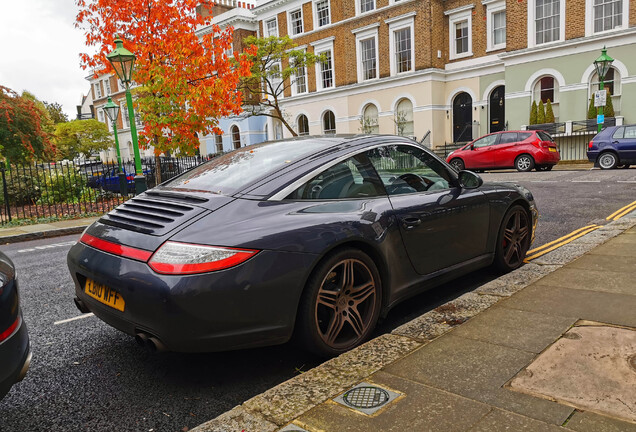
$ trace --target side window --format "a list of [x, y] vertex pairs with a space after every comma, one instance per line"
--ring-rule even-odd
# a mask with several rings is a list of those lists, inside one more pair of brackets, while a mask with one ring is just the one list
[[498, 144], [513, 143], [518, 141], [518, 134], [515, 132], [508, 132], [500, 134], [500, 139]]
[[628, 126], [624, 128], [624, 138], [627, 139], [632, 139], [636, 138], [636, 126]]
[[532, 133], [528, 132], [520, 132], [519, 135], [519, 141], [523, 141], [531, 137], [532, 135]]
[[498, 134], [492, 134], [479, 139], [475, 141], [474, 140], [473, 147], [475, 148], [479, 148], [494, 145], [498, 137]]
[[620, 139], [624, 138], [624, 134], [625, 128], [623, 127], [619, 127], [621, 128], [617, 128], [615, 132], [613, 133], [612, 138], [615, 139]]
[[439, 160], [422, 149], [407, 145], [391, 145], [369, 150], [368, 155], [370, 160], [381, 179], [388, 194], [393, 195], [440, 190], [450, 188], [453, 181], [450, 173]]
[[377, 176], [365, 155], [363, 154], [354, 156], [325, 170], [304, 184], [289, 195], [286, 199], [303, 200], [327, 200], [353, 198], [365, 198], [386, 195]]
[[547, 133], [542, 131], [538, 131], [537, 134], [542, 141], [553, 141], [553, 138]]

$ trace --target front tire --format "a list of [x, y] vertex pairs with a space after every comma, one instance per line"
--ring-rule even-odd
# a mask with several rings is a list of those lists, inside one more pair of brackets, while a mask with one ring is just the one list
[[321, 356], [330, 357], [343, 353], [361, 344], [368, 338], [375, 327], [380, 313], [382, 297], [382, 288], [380, 276], [377, 267], [371, 258], [359, 250], [347, 248], [327, 257], [315, 270], [308, 282], [299, 307], [297, 334], [298, 340], [305, 348]]
[[527, 211], [520, 205], [515, 205], [506, 212], [499, 230], [498, 239], [496, 247], [494, 264], [501, 272], [508, 272], [519, 268], [523, 263], [530, 245], [531, 231], [531, 226], [530, 217]]
[[514, 164], [517, 171], [522, 172], [526, 172], [530, 171], [534, 168], [535, 164], [534, 159], [529, 154], [523, 154], [518, 156], [515, 160]]
[[615, 168], [618, 164], [618, 160], [616, 155], [614, 153], [610, 152], [604, 152], [599, 156], [598, 161], [599, 167], [602, 169], [611, 169]]
[[455, 158], [450, 161], [450, 165], [458, 172], [464, 170], [465, 166], [464, 162], [460, 159], [459, 158]]

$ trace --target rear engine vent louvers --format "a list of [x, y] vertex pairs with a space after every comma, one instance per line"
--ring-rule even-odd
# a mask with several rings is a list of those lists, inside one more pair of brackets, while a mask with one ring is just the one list
[[135, 197], [120, 205], [106, 215], [100, 218], [100, 222], [109, 225], [153, 235], [163, 235], [206, 210], [179, 202], [168, 201], [151, 197]]

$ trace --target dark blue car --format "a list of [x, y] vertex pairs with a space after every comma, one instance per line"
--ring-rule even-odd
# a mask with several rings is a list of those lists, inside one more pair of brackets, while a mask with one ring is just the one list
[[595, 136], [589, 144], [587, 154], [589, 160], [602, 169], [627, 168], [632, 164], [636, 164], [636, 125], [623, 125], [619, 126], [608, 127]]

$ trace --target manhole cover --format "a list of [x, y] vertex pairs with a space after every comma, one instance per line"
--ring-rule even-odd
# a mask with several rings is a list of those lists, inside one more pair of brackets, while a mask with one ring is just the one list
[[371, 386], [365, 386], [363, 387], [358, 387], [351, 390], [343, 395], [343, 400], [351, 407], [363, 409], [369, 409], [379, 407], [387, 403], [389, 399], [389, 394], [384, 390], [380, 388]]
[[372, 415], [383, 407], [397, 398], [401, 394], [367, 383], [363, 382], [335, 398], [334, 401], [350, 408], [368, 415]]

